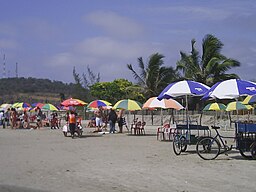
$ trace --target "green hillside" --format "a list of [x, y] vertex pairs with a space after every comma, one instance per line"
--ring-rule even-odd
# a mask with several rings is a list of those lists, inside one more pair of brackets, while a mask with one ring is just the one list
[[31, 103], [38, 102], [49, 102], [55, 104], [59, 104], [61, 100], [66, 98], [73, 97], [76, 92], [75, 89], [75, 85], [71, 83], [70, 84], [66, 84], [62, 82], [58, 81], [52, 81], [48, 79], [25, 78], [21, 77], [22, 78], [8, 78], [0, 79], [0, 103], [4, 103], [25, 102]]

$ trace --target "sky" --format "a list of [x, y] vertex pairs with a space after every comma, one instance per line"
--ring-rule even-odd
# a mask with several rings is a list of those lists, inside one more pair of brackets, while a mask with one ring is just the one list
[[0, 0], [1, 9], [0, 16], [0, 78], [13, 77], [29, 77], [49, 79], [69, 83], [74, 82], [73, 73], [73, 66], [80, 75], [87, 72], [87, 66], [96, 74], [100, 73], [100, 80], [104, 82], [122, 78], [134, 82], [133, 76], [126, 64], [132, 64], [136, 71], [139, 72], [137, 59], [141, 56], [146, 64], [151, 54], [158, 53], [164, 55], [164, 66], [176, 67], [176, 63], [180, 58], [180, 51], [191, 52], [191, 40], [196, 39], [196, 47], [201, 54], [202, 41], [206, 34], [211, 34], [217, 37], [224, 45], [222, 52], [226, 57], [238, 60], [242, 67], [235, 68], [227, 72], [238, 74], [243, 80], [256, 80], [256, 4], [254, 0], [193, 0], [112, 0]]

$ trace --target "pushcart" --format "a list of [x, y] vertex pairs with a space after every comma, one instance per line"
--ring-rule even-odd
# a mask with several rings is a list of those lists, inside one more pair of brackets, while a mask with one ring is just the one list
[[256, 124], [250, 123], [245, 123], [239, 122], [237, 123], [236, 124], [236, 147], [239, 151], [242, 156], [246, 158], [251, 158], [256, 159]]
[[[223, 153], [227, 154], [230, 150], [235, 149], [239, 150], [240, 154], [244, 157], [248, 159], [256, 159], [256, 124], [250, 123], [248, 123], [236, 122], [235, 136], [233, 137], [224, 136], [220, 135], [219, 131], [220, 127], [211, 126], [216, 131], [216, 135], [213, 137], [206, 137], [198, 141], [196, 148], [197, 152], [197, 153], [202, 159], [207, 160], [212, 160], [219, 156], [218, 155]], [[226, 138], [231, 138], [235, 139], [236, 143], [235, 147], [232, 146], [228, 146], [224, 140], [222, 140]]]
[[173, 141], [173, 150], [176, 155], [180, 155], [182, 153], [180, 152], [185, 152], [187, 149], [188, 145], [196, 145], [198, 141], [205, 137], [210, 137], [211, 135], [211, 131], [208, 126], [206, 126], [195, 124], [182, 124], [184, 125], [178, 124], [174, 134]]

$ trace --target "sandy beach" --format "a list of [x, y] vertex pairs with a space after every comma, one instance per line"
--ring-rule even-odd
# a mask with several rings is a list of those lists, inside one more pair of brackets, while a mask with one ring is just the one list
[[[65, 192], [72, 191], [76, 192], [89, 191], [96, 191], [100, 192], [113, 191], [146, 191], [158, 191], [193, 192], [204, 191], [213, 192], [217, 191], [248, 192], [256, 191], [255, 174], [256, 161], [243, 159], [237, 150], [231, 151], [228, 156], [224, 155], [220, 155], [216, 160], [210, 161], [203, 161], [195, 152], [195, 146], [189, 146], [188, 151], [177, 157], [173, 152], [171, 142], [157, 140], [155, 135], [157, 126], [151, 126], [147, 125], [145, 136], [132, 136], [126, 133], [120, 134], [103, 134], [91, 133], [91, 129], [87, 128], [84, 129], [85, 133], [82, 138], [71, 139], [70, 137], [64, 137], [61, 130], [52, 130], [49, 128], [43, 128], [40, 130], [22, 130], [0, 129], [0, 192], [23, 192], [27, 191], [44, 192]], [[227, 131], [226, 134], [232, 135], [234, 131]]]

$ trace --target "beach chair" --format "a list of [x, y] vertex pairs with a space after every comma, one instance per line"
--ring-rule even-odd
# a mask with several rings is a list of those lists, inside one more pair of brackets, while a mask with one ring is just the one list
[[141, 134], [145, 135], [145, 128], [146, 122], [144, 122], [146, 121], [142, 122], [140, 127], [139, 128], [138, 127], [139, 131], [140, 136]]

